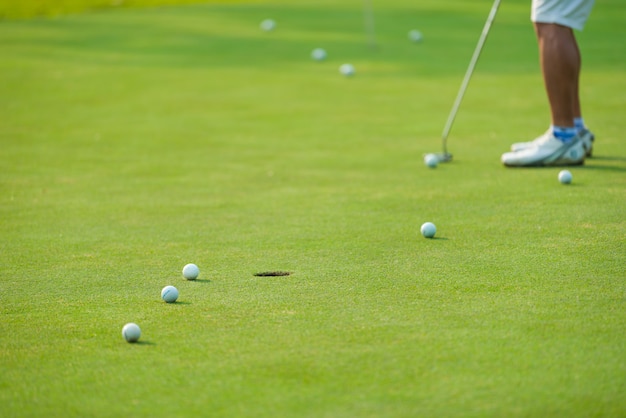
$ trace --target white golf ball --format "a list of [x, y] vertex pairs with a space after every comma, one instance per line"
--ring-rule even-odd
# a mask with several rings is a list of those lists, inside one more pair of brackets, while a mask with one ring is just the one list
[[352, 77], [355, 73], [355, 69], [353, 65], [348, 63], [344, 64], [342, 64], [339, 69], [339, 72], [343, 75], [347, 77]]
[[263, 31], [270, 31], [274, 30], [276, 26], [276, 22], [274, 20], [270, 19], [266, 19], [261, 22], [260, 27]]
[[325, 60], [327, 56], [327, 54], [325, 50], [321, 48], [316, 48], [311, 52], [311, 56], [313, 60], [320, 61]]
[[122, 331], [122, 335], [124, 339], [128, 342], [134, 342], [138, 341], [141, 335], [141, 331], [138, 325], [134, 323], [128, 323], [123, 327]]
[[191, 263], [184, 266], [182, 272], [183, 277], [188, 280], [195, 280], [198, 276], [200, 271], [199, 270], [198, 266], [192, 263]]
[[434, 154], [426, 154], [424, 157], [424, 162], [428, 167], [432, 168], [436, 168], [438, 164], [439, 160], [437, 156]]
[[425, 222], [421, 227], [420, 230], [422, 235], [427, 238], [433, 238], [435, 235], [436, 231], [436, 227], [433, 223], [429, 222]]
[[417, 30], [414, 29], [409, 31], [408, 36], [409, 40], [416, 43], [422, 42], [423, 38], [423, 37], [422, 33], [418, 30]]
[[179, 293], [177, 289], [173, 286], [169, 285], [165, 287], [164, 287], [161, 292], [161, 297], [165, 302], [170, 303], [174, 303], [178, 299]]
[[572, 181], [572, 177], [573, 179], [571, 172], [568, 170], [563, 170], [559, 172], [558, 177], [560, 183], [565, 184], [570, 184]]

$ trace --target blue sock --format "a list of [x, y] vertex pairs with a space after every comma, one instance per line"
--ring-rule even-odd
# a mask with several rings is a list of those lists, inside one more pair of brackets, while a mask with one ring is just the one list
[[579, 132], [584, 129], [586, 128], [584, 121], [582, 117], [576, 117], [574, 120], [574, 125]]
[[553, 135], [558, 139], [566, 143], [570, 141], [575, 137], [578, 132], [576, 127], [568, 127], [556, 126], [552, 126]]

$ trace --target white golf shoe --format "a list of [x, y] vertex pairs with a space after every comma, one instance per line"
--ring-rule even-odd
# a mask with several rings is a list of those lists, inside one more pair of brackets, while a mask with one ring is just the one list
[[561, 166], [580, 165], [584, 163], [586, 152], [581, 134], [577, 134], [574, 138], [567, 142], [564, 142], [558, 139], [551, 133], [542, 136], [532, 141], [532, 145], [518, 151], [509, 152], [502, 155], [501, 160], [505, 166], [516, 167], [551, 166]]
[[[511, 151], [515, 152], [530, 148], [543, 141], [552, 134], [551, 129], [548, 129], [544, 134], [536, 138], [535, 140], [527, 142], [520, 142], [512, 144]], [[589, 130], [585, 128], [579, 134], [582, 140], [583, 146], [585, 150], [587, 157], [591, 157], [593, 152], [593, 144], [595, 137], [593, 133]]]

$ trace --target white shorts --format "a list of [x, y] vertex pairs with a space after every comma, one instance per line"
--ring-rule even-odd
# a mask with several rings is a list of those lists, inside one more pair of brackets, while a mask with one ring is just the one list
[[538, 23], [554, 23], [574, 29], [578, 30], [582, 30], [590, 14], [595, 0], [532, 0], [531, 21]]

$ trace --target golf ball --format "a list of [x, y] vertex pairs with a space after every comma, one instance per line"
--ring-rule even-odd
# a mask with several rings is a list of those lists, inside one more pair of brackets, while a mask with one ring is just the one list
[[434, 154], [426, 154], [424, 157], [424, 161], [427, 166], [431, 168], [436, 168], [438, 164], [439, 160], [437, 156]]
[[276, 22], [274, 20], [270, 19], [266, 19], [261, 22], [260, 27], [262, 30], [268, 32], [274, 30], [276, 26]]
[[353, 65], [348, 63], [344, 64], [342, 64], [339, 69], [339, 72], [343, 75], [347, 77], [352, 77], [355, 73], [355, 69]]
[[436, 227], [433, 223], [429, 222], [425, 222], [421, 227], [420, 230], [422, 235], [426, 238], [433, 238], [435, 235], [436, 231]]
[[188, 280], [194, 280], [198, 277], [199, 273], [199, 269], [197, 265], [191, 263], [184, 266], [182, 272], [183, 277]]
[[122, 331], [122, 335], [124, 339], [128, 342], [134, 342], [138, 341], [141, 335], [141, 331], [138, 325], [134, 323], [128, 323], [123, 327]]
[[327, 54], [325, 50], [321, 48], [316, 48], [311, 52], [311, 56], [313, 60], [320, 61], [325, 60], [327, 56]]
[[559, 172], [558, 177], [560, 183], [565, 184], [570, 184], [572, 181], [572, 175], [570, 171], [568, 170], [563, 170]]
[[168, 303], [172, 303], [176, 301], [178, 299], [179, 293], [177, 289], [173, 286], [169, 285], [165, 287], [164, 287], [161, 292], [161, 297], [164, 301]]
[[413, 42], [418, 43], [422, 42], [423, 38], [423, 37], [422, 33], [418, 30], [417, 30], [414, 29], [409, 31], [408, 36], [409, 40]]

